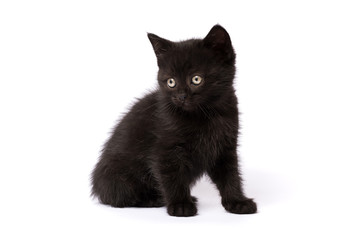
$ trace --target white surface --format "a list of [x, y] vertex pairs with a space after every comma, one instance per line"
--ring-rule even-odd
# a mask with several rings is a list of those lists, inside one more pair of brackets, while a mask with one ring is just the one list
[[[70, 1], [0, 1], [0, 182], [1, 194], [0, 201], [1, 239], [131, 239], [188, 239], [210, 237], [252, 239], [359, 239], [358, 221], [359, 207], [360, 114], [359, 110], [360, 96], [360, 10], [358, 1], [246, 1], [137, 1]], [[199, 199], [199, 215], [192, 218], [174, 218], [167, 215], [165, 209], [116, 209], [100, 205], [89, 198], [89, 175], [114, 123], [133, 101], [155, 85], [156, 59], [146, 35], [149, 31], [173, 41], [193, 37], [204, 37], [215, 23], [223, 25], [231, 35], [237, 54], [237, 91], [240, 102], [242, 130], [240, 153], [246, 192], [258, 202], [259, 213], [251, 216], [231, 215], [222, 209], [217, 191], [204, 178], [192, 191]]]

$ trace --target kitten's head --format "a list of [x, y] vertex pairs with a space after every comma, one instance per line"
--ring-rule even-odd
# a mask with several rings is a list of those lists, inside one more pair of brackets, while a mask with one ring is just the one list
[[233, 81], [235, 73], [235, 54], [231, 42], [230, 37], [226, 30], [219, 25], [215, 25], [204, 39], [194, 39], [178, 42], [173, 42], [149, 33], [148, 36], [155, 52], [159, 68], [158, 77], [158, 81], [163, 99], [176, 108], [187, 112], [191, 112], [200, 110], [207, 106], [211, 106], [215, 104], [230, 91], [233, 91]]

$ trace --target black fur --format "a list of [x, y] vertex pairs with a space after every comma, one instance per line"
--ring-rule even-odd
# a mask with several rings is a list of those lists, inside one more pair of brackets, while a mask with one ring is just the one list
[[[235, 71], [235, 55], [228, 32], [217, 24], [203, 40], [195, 39], [179, 42], [172, 42], [152, 34], [148, 35], [156, 55], [159, 68], [158, 77], [159, 88], [138, 101], [119, 123], [104, 148], [101, 157], [92, 174], [92, 194], [99, 198], [100, 202], [116, 207], [157, 207], [166, 206], [169, 216], [192, 216], [197, 214], [196, 199], [189, 194], [191, 187], [204, 173], [208, 174], [219, 190], [222, 198], [222, 204], [227, 211], [239, 214], [248, 214], [257, 212], [256, 203], [244, 196], [238, 166], [237, 150], [238, 127], [238, 117], [237, 100], [233, 86]], [[195, 76], [200, 76], [203, 80], [197, 86], [190, 81]], [[167, 82], [171, 77], [177, 84], [171, 89]]]

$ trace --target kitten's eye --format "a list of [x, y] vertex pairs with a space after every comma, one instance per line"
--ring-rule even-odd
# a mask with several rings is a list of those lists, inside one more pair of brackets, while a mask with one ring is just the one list
[[172, 78], [171, 78], [167, 80], [167, 83], [168, 87], [173, 88], [176, 86], [176, 83], [174, 79]]
[[198, 76], [194, 76], [192, 79], [192, 83], [195, 85], [199, 85], [202, 81], [202, 77]]

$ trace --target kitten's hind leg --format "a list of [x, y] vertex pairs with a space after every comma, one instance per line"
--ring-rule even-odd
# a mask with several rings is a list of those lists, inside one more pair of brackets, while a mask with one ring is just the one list
[[120, 207], [118, 208], [134, 206], [136, 203], [137, 197], [136, 199], [137, 193], [134, 189], [138, 189], [137, 184], [134, 182], [130, 181], [128, 176], [122, 172], [117, 170], [114, 166], [103, 162], [99, 162], [94, 170], [92, 174], [92, 195], [98, 198], [101, 203], [115, 207]]
[[101, 203], [115, 207], [123, 208], [124, 207], [159, 207], [166, 206], [161, 193], [154, 187], [152, 178], [145, 182], [127, 175], [127, 174], [121, 172], [117, 172], [108, 166], [99, 164], [93, 173], [92, 180], [93, 187], [92, 188], [92, 195], [98, 198]]
[[130, 184], [124, 183], [121, 179], [113, 177], [102, 176], [93, 180], [93, 184], [92, 195], [98, 197], [99, 201], [104, 204], [109, 205], [113, 207], [118, 207], [120, 208], [133, 206], [136, 202], [135, 194], [133, 190], [127, 186]]
[[150, 207], [148, 208], [155, 207], [161, 207], [165, 206], [165, 202], [164, 199], [159, 191], [155, 189], [150, 189], [144, 190], [147, 188], [143, 188], [143, 191], [139, 192], [137, 197], [137, 201], [134, 207]]

